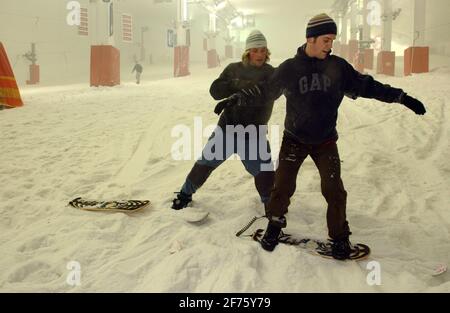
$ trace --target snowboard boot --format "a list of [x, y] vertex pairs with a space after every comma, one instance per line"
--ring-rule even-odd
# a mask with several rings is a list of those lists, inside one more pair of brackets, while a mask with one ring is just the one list
[[260, 242], [263, 249], [267, 251], [273, 251], [278, 243], [279, 236], [281, 232], [281, 227], [278, 226], [273, 224], [274, 223], [269, 222], [265, 233], [263, 237]]
[[191, 201], [192, 203], [192, 195], [187, 195], [181, 191], [176, 193], [177, 195], [178, 196], [174, 199], [173, 200], [172, 209], [176, 210], [180, 210], [186, 208]]
[[331, 253], [333, 258], [339, 260], [345, 260], [350, 258], [350, 255], [352, 251], [352, 247], [348, 237], [344, 237], [344, 238], [337, 240], [330, 240], [331, 242]]

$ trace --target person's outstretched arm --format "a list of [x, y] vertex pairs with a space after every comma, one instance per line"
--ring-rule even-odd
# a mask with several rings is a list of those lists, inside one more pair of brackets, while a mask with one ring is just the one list
[[346, 82], [344, 85], [344, 90], [345, 94], [353, 99], [360, 97], [376, 99], [383, 102], [390, 103], [401, 103], [419, 115], [424, 115], [426, 112], [424, 105], [418, 100], [408, 95], [401, 89], [395, 88], [377, 81], [371, 75], [364, 75], [356, 71], [350, 64], [346, 63], [345, 74]]

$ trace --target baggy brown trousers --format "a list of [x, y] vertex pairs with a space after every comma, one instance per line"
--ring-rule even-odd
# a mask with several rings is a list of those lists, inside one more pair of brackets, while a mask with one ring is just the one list
[[296, 189], [296, 182], [298, 173], [303, 162], [309, 154], [319, 171], [321, 179], [321, 191], [328, 204], [327, 213], [327, 218], [328, 234], [331, 239], [340, 239], [350, 235], [350, 231], [348, 223], [346, 219], [346, 204], [347, 192], [345, 191], [341, 176], [340, 160], [336, 143], [334, 140], [320, 145], [302, 144], [285, 135], [281, 147], [279, 159], [279, 165], [275, 175], [275, 182], [267, 208], [268, 218], [275, 217], [275, 220], [280, 220], [288, 211], [290, 200]]

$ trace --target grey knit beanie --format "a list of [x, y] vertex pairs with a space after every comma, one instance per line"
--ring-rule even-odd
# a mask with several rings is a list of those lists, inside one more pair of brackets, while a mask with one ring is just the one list
[[267, 42], [265, 36], [258, 30], [253, 30], [249, 35], [246, 40], [246, 43], [245, 50], [250, 50], [248, 49], [256, 48], [267, 47]]

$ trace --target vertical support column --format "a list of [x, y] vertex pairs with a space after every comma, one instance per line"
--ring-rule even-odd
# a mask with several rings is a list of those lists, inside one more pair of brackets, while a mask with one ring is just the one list
[[372, 0], [363, 0], [363, 6], [362, 10], [363, 10], [362, 14], [363, 22], [363, 41], [370, 41], [371, 39], [371, 26], [369, 22], [369, 14], [370, 12], [368, 8], [369, 4], [370, 1], [374, 1]]
[[358, 1], [353, 1], [351, 4], [350, 9], [351, 7], [350, 14], [350, 30], [349, 53], [349, 57], [348, 59], [349, 63], [353, 63], [354, 64], [358, 61], [359, 45], [358, 41], [359, 25], [358, 19], [359, 15], [358, 5]]
[[29, 75], [30, 79], [26, 81], [27, 86], [28, 85], [32, 85], [37, 84], [40, 82], [40, 69], [39, 65], [35, 64], [31, 64], [29, 67]]
[[341, 30], [341, 44], [347, 44], [348, 42], [348, 17], [346, 12], [342, 12], [341, 15]]
[[349, 41], [348, 46], [348, 62], [352, 64], [354, 63], [358, 55], [359, 48], [358, 44], [358, 40], [353, 40], [353, 39]]
[[[373, 3], [369, 3], [374, 0], [360, 0], [359, 15], [360, 22], [359, 51], [355, 66], [359, 72], [364, 72], [364, 69], [373, 69], [374, 50], [370, 47], [373, 42], [371, 38], [371, 29], [372, 23], [375, 23], [372, 16], [369, 16], [369, 13], [377, 14], [377, 12], [371, 12], [371, 9], [373, 9]], [[378, 11], [378, 16], [380, 13]]]
[[340, 55], [340, 36], [341, 30], [340, 32], [341, 22], [339, 16], [336, 12], [333, 12], [333, 14], [331, 16], [336, 23], [337, 27], [337, 34], [336, 39], [333, 43], [332, 51], [334, 55]]
[[32, 63], [29, 67], [29, 80], [25, 81], [27, 85], [31, 85], [38, 84], [40, 81], [40, 69], [39, 65], [36, 64], [37, 60], [36, 48], [36, 44], [32, 42], [31, 47], [31, 52], [29, 52], [26, 56]]
[[429, 72], [429, 47], [410, 47], [405, 50], [404, 55], [404, 75], [407, 76], [413, 73], [425, 73]]
[[[363, 41], [369, 42], [373, 43], [372, 38], [372, 21], [369, 20], [369, 2], [373, 0], [364, 0], [363, 3]], [[374, 61], [374, 49], [371, 49], [370, 44], [368, 44], [366, 49], [364, 51], [364, 68], [372, 70], [373, 69]], [[379, 20], [379, 15], [378, 18]]]
[[395, 52], [387, 51], [382, 51], [378, 54], [377, 63], [377, 74], [382, 74], [392, 76], [396, 75], [395, 74]]
[[207, 48], [208, 46], [207, 57], [207, 67], [210, 68], [214, 68], [218, 66], [219, 64], [219, 57], [217, 53], [216, 46], [216, 38], [217, 34], [216, 29], [216, 21], [217, 17], [215, 12], [210, 12], [209, 15], [209, 31], [207, 34], [208, 43]]
[[236, 57], [240, 59], [244, 52], [243, 43], [241, 40], [241, 33], [240, 29], [236, 29], [235, 34], [235, 51]]
[[358, 20], [358, 5], [357, 1], [353, 1], [351, 4], [350, 15], [350, 40], [358, 40], [358, 37], [357, 37], [359, 29]]
[[231, 26], [228, 26], [227, 29], [227, 35], [224, 39], [226, 43], [225, 48], [225, 58], [230, 59], [234, 58], [233, 57], [233, 49], [232, 42], [234, 38], [234, 37], [231, 36]]
[[93, 40], [91, 44], [90, 73], [90, 86], [114, 86], [120, 84], [120, 50], [114, 47], [114, 0], [92, 0], [90, 3], [91, 12], [95, 11], [96, 19], [96, 28], [93, 34]]
[[233, 46], [231, 44], [227, 44], [225, 47], [225, 57], [228, 59], [232, 59], [234, 57], [233, 52]]
[[113, 10], [114, 0], [90, 0], [90, 11], [95, 13], [95, 30], [93, 33], [93, 40], [92, 45], [109, 45], [114, 46], [114, 19]]
[[341, 32], [340, 39], [341, 37], [340, 44], [341, 42], [340, 49], [340, 56], [348, 61], [349, 57], [348, 34], [348, 16], [346, 10], [344, 10], [339, 13], [340, 15]]
[[425, 38], [426, 6], [425, 0], [414, 0], [414, 8], [413, 35], [414, 37], [413, 46], [406, 49], [404, 57], [404, 75], [410, 75], [413, 73], [424, 73], [429, 72], [429, 48], [426, 44]]
[[374, 49], [366, 48], [368, 49], [364, 49], [364, 69], [368, 69], [372, 70], [374, 67]]
[[140, 53], [141, 53], [140, 57], [140, 61], [143, 62], [145, 61], [146, 57], [145, 41], [145, 37], [144, 35], [149, 29], [148, 25], [143, 27], [141, 27], [141, 49]]
[[391, 51], [392, 33], [392, 25], [393, 17], [392, 4], [392, 0], [384, 0], [384, 4], [383, 8], [384, 12], [382, 19], [383, 19], [383, 25], [382, 46], [382, 51]]
[[90, 82], [90, 86], [109, 86], [111, 87], [120, 84], [120, 50], [110, 45], [92, 45], [91, 48], [91, 61]]
[[177, 0], [177, 43], [174, 49], [174, 77], [179, 77], [186, 76], [190, 75], [189, 68], [189, 37], [188, 4], [187, 0]]
[[383, 28], [383, 32], [381, 46], [381, 50], [378, 55], [377, 60], [377, 74], [383, 74], [393, 76], [395, 75], [395, 52], [391, 52], [392, 32], [393, 13], [392, 8], [392, 0], [384, 0], [383, 5], [383, 10], [384, 12], [382, 16]]
[[425, 39], [426, 17], [426, 4], [425, 0], [414, 0], [414, 22], [413, 20], [414, 26], [413, 28], [414, 32], [414, 46], [423, 46], [426, 44]]

